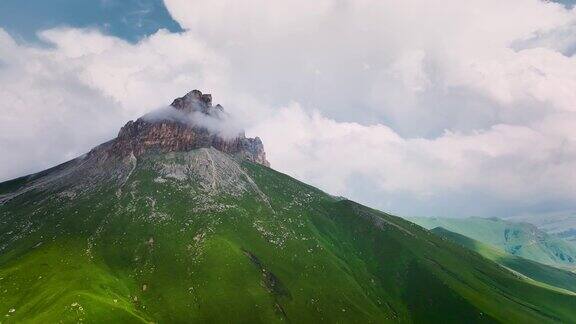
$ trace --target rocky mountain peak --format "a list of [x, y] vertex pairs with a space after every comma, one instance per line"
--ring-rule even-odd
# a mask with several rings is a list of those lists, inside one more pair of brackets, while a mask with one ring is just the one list
[[212, 103], [212, 94], [203, 94], [200, 90], [196, 90], [196, 89], [189, 92], [184, 96], [176, 99], [172, 102], [171, 106], [178, 110], [186, 113], [199, 112], [211, 116], [220, 118], [224, 111], [222, 106], [218, 104], [219, 105], [213, 106]]
[[132, 154], [136, 157], [149, 152], [163, 153], [189, 151], [196, 149], [212, 147], [222, 152], [237, 156], [262, 165], [269, 166], [262, 142], [259, 138], [247, 138], [242, 131], [235, 136], [224, 136], [220, 128], [225, 126], [224, 120], [228, 117], [221, 105], [212, 105], [212, 95], [204, 94], [198, 90], [192, 90], [182, 97], [175, 99], [170, 106], [158, 113], [153, 113], [142, 117], [134, 121], [129, 121], [120, 131], [117, 137], [108, 145], [110, 153], [123, 156], [128, 156]]

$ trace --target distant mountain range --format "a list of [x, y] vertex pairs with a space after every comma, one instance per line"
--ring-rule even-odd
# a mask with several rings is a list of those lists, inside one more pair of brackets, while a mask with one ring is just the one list
[[576, 212], [563, 212], [561, 213], [545, 214], [514, 216], [507, 219], [513, 222], [524, 222], [532, 224], [536, 226], [540, 229], [550, 234], [552, 234], [570, 241], [576, 242]]
[[513, 222], [496, 218], [407, 218], [411, 221], [428, 229], [433, 229], [437, 227], [441, 227], [449, 231], [460, 234], [475, 240], [492, 246], [513, 255], [538, 262], [574, 271], [576, 267], [576, 244], [547, 233], [528, 223]]
[[437, 227], [431, 230], [434, 233], [461, 245], [517, 273], [541, 283], [556, 287], [561, 289], [565, 289], [576, 294], [576, 274], [572, 272], [560, 269], [516, 256], [503, 251], [490, 245], [447, 230], [441, 227]]

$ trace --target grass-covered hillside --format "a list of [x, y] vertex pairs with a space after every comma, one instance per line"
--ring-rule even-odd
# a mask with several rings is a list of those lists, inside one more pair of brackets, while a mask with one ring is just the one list
[[514, 273], [485, 258], [403, 219], [388, 215], [347, 200], [337, 200], [318, 190], [261, 165], [241, 161], [213, 149], [198, 149], [190, 152], [131, 156], [122, 160], [81, 158], [38, 176], [24, 178], [0, 185], [0, 312], [2, 323], [43, 323], [66, 322], [107, 323], [117, 322], [176, 323], [206, 322], [377, 323], [388, 322], [441, 323], [508, 322], [523, 323], [576, 322], [576, 297], [567, 292], [538, 284]]
[[407, 219], [428, 229], [440, 227], [495, 247], [510, 254], [538, 262], [570, 270], [576, 269], [576, 244], [547, 233], [528, 223], [513, 222], [496, 218], [423, 218], [409, 218]]

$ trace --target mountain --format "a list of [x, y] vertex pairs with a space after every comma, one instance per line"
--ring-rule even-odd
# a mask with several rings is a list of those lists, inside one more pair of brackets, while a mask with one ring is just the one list
[[527, 277], [536, 281], [542, 283], [559, 288], [568, 290], [576, 294], [576, 274], [574, 273], [512, 255], [489, 245], [462, 235], [447, 230], [441, 227], [436, 227], [430, 231], [442, 237], [450, 240], [478, 253], [484, 257]]
[[133, 322], [158, 323], [199, 322], [352, 322], [357, 323], [520, 322], [525, 323], [574, 322], [576, 318], [576, 298], [573, 294], [534, 283], [465, 248], [405, 220], [330, 195], [269, 168], [261, 140], [223, 129], [228, 117], [220, 106], [213, 106], [210, 96], [194, 91], [175, 101], [167, 110], [150, 114], [124, 126], [116, 138], [99, 146], [83, 156], [43, 172], [0, 184], [0, 312], [3, 322]]
[[576, 213], [572, 212], [562, 212], [560, 213], [539, 214], [533, 215], [523, 215], [507, 218], [507, 220], [514, 222], [526, 222], [534, 225], [545, 232], [576, 243]]
[[574, 271], [576, 267], [576, 245], [553, 235], [547, 234], [533, 225], [526, 223], [518, 223], [496, 218], [423, 218], [406, 218], [409, 220], [428, 229], [440, 227], [490, 245], [509, 253], [530, 260]]

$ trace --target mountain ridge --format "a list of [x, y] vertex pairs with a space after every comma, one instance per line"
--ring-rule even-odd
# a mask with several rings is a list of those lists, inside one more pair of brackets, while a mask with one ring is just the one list
[[567, 241], [553, 235], [545, 233], [532, 224], [494, 218], [462, 218], [412, 217], [407, 219], [428, 229], [432, 229], [436, 227], [442, 227], [448, 230], [496, 247], [508, 253], [527, 259], [565, 269], [572, 270], [576, 269], [576, 246], [573, 242]]
[[452, 232], [441, 227], [437, 227], [430, 230], [434, 233], [440, 236], [453, 241], [469, 249], [478, 253], [484, 257], [527, 277], [539, 282], [570, 291], [576, 295], [576, 274], [572, 272], [533, 261], [510, 254], [488, 244], [475, 240], [454, 232]]

